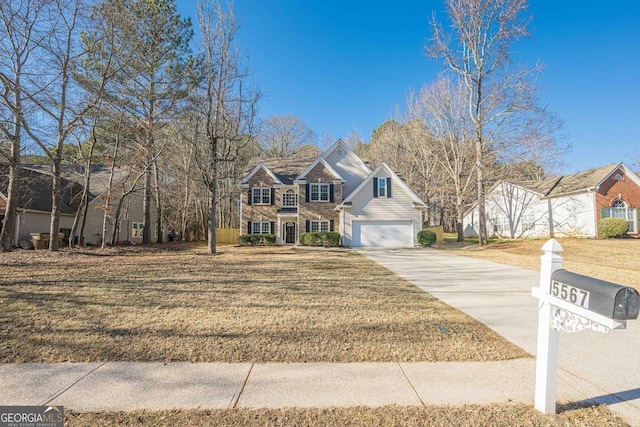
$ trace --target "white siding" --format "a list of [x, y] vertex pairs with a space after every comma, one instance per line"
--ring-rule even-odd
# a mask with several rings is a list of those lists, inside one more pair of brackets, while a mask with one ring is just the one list
[[338, 156], [336, 152], [338, 150], [334, 150], [324, 159], [346, 182], [343, 188], [343, 200], [354, 190], [359, 186], [370, 173], [363, 166], [361, 161], [351, 152], [345, 149], [343, 156]]
[[[417, 233], [422, 229], [420, 209], [413, 208], [413, 200], [394, 179], [392, 186], [392, 198], [373, 198], [373, 179], [356, 194], [352, 200], [353, 206], [345, 209], [345, 219], [344, 230], [345, 240], [343, 244], [350, 247], [352, 243], [352, 221], [411, 221], [413, 225], [413, 243], [415, 244]], [[388, 177], [382, 169], [376, 177], [385, 179]]]
[[[510, 184], [500, 184], [487, 197], [486, 209], [487, 233], [489, 237], [526, 238], [556, 236], [577, 236], [592, 237], [596, 235], [594, 199], [592, 193], [587, 193], [550, 199], [540, 199], [540, 196], [532, 192]], [[465, 215], [463, 222], [466, 237], [477, 237], [478, 223], [478, 211], [477, 207]], [[525, 226], [533, 222], [533, 228]]]

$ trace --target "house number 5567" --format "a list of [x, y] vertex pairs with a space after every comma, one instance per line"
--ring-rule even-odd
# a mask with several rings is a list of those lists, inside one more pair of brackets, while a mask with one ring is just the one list
[[589, 292], [561, 282], [553, 281], [551, 287], [551, 295], [555, 297], [572, 303], [585, 308], [588, 308], [589, 304]]

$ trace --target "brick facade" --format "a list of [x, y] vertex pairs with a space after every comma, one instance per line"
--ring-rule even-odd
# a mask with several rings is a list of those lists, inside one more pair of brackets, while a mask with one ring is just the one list
[[[629, 208], [640, 208], [640, 187], [633, 181], [625, 175], [623, 170], [619, 169], [602, 183], [596, 195], [596, 207], [598, 211], [598, 220], [599, 218], [599, 210], [603, 207], [611, 207], [614, 200], [620, 198], [626, 202]], [[616, 180], [616, 175], [619, 175], [622, 179]]]
[[[600, 186], [595, 196], [596, 210], [596, 221], [601, 220], [601, 208], [611, 208], [614, 201], [620, 199], [624, 201], [628, 208], [636, 209], [636, 214], [638, 218], [638, 226], [640, 226], [640, 186], [626, 175], [620, 167], [604, 181]], [[638, 235], [637, 231], [629, 234]]]
[[[280, 205], [280, 192], [274, 186], [276, 183], [272, 177], [261, 168], [248, 180], [249, 188], [242, 191], [242, 221], [240, 230], [241, 234], [250, 234], [249, 222], [264, 221], [275, 222], [277, 217], [277, 210]], [[274, 194], [273, 198], [274, 204], [272, 205], [253, 204], [250, 200], [253, 188], [270, 188]]]
[[[341, 201], [341, 189], [339, 184], [334, 184], [335, 177], [323, 164], [319, 163], [306, 175], [306, 183], [281, 187], [264, 169], [258, 170], [246, 183], [249, 187], [243, 189], [241, 198], [242, 208], [241, 234], [251, 234], [250, 223], [255, 222], [273, 222], [273, 234], [277, 234], [280, 229], [279, 236], [282, 240], [284, 233], [284, 223], [291, 222], [296, 215], [295, 213], [282, 213], [279, 219], [278, 214], [282, 207], [282, 193], [291, 188], [297, 189], [298, 197], [297, 234], [307, 232], [307, 221], [314, 220], [323, 220], [332, 221], [333, 231], [339, 231], [339, 213], [335, 209]], [[330, 201], [307, 201], [307, 186], [312, 183], [329, 184], [333, 190], [333, 197], [330, 197]], [[262, 204], [253, 204], [250, 200], [253, 188], [271, 188], [273, 204], [266, 205]], [[278, 227], [278, 220], [282, 220], [282, 224]]]
[[299, 216], [300, 232], [307, 232], [306, 226], [307, 220], [326, 220], [333, 221], [335, 231], [339, 231], [339, 212], [335, 211], [336, 206], [341, 203], [340, 196], [340, 185], [334, 185], [335, 178], [327, 168], [319, 162], [306, 176], [306, 180], [307, 184], [317, 183], [330, 184], [333, 189], [333, 202], [312, 201], [306, 202], [307, 198], [306, 193], [307, 189], [307, 185], [301, 184], [299, 190]]

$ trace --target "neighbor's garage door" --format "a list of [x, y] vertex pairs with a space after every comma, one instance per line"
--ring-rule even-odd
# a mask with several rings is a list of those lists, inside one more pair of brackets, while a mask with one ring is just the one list
[[352, 224], [352, 247], [409, 247], [413, 246], [413, 226], [411, 221], [386, 221], [364, 222], [354, 221]]

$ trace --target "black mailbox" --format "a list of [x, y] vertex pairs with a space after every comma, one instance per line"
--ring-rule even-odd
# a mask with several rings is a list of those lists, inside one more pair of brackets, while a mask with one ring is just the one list
[[634, 288], [628, 287], [559, 269], [551, 275], [550, 293], [552, 296], [569, 302], [609, 318], [617, 320], [624, 320], [637, 319], [640, 311], [640, 296]]

